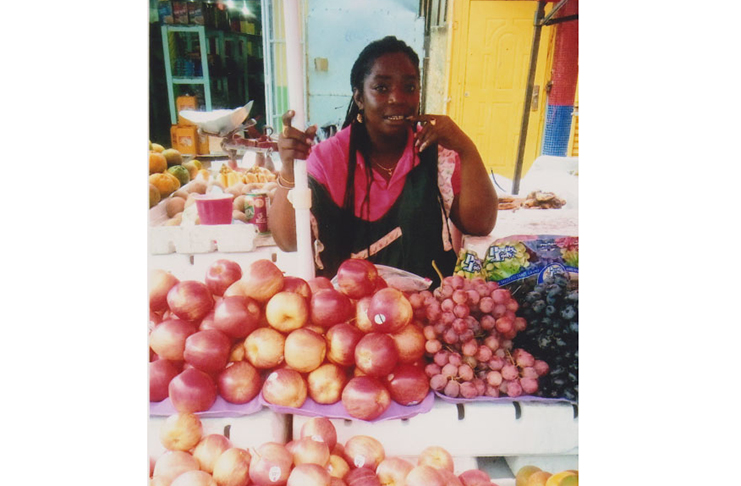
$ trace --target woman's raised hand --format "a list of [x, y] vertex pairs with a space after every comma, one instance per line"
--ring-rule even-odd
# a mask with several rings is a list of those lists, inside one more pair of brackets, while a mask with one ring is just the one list
[[452, 119], [445, 115], [415, 115], [407, 118], [409, 121], [422, 123], [422, 129], [415, 133], [415, 146], [420, 153], [432, 143], [437, 143], [443, 147], [461, 153], [471, 148], [472, 141]]
[[284, 127], [279, 136], [278, 144], [278, 148], [282, 163], [284, 168], [288, 168], [292, 174], [293, 162], [294, 159], [301, 159], [305, 160], [311, 152], [311, 148], [317, 132], [317, 126], [313, 125], [304, 131], [291, 127], [292, 119], [295, 115], [294, 110], [289, 110], [283, 115], [282, 119]]

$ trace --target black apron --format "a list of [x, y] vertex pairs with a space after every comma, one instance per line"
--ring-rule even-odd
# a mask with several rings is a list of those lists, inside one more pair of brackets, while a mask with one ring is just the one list
[[[456, 256], [453, 250], [445, 250], [443, 244], [443, 222], [444, 206], [438, 183], [437, 144], [426, 149], [420, 156], [421, 162], [408, 173], [402, 193], [386, 214], [377, 221], [369, 222], [355, 216], [344, 215], [345, 210], [335, 204], [327, 190], [313, 178], [309, 177], [309, 185], [312, 191], [312, 211], [318, 224], [318, 238], [325, 248], [319, 256], [325, 268], [317, 270], [317, 274], [331, 278], [335, 275], [340, 264], [352, 255], [368, 250], [369, 246], [400, 228], [402, 235], [380, 250], [366, 258], [371, 262], [401, 269], [432, 280], [431, 289], [439, 286], [440, 280], [432, 264], [433, 260], [444, 277], [452, 274], [456, 263]], [[343, 227], [342, 221], [350, 221], [349, 227]], [[347, 248], [349, 242], [351, 253], [340, 249]]]

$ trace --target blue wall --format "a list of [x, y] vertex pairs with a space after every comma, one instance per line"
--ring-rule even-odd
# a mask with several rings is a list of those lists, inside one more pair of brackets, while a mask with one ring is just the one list
[[[388, 35], [394, 35], [409, 44], [417, 53], [421, 60], [424, 56], [424, 20], [418, 17], [419, 0], [359, 0], [351, 2], [338, 2], [334, 0], [310, 0], [307, 18], [308, 121], [321, 127], [330, 124], [341, 125], [351, 98], [350, 77], [351, 67], [361, 50], [370, 42]], [[315, 58], [328, 58], [328, 71], [320, 72], [315, 69]]]

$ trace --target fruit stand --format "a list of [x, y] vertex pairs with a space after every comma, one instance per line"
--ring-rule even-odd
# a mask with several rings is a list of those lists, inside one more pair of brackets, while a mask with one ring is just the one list
[[[526, 323], [551, 322], [537, 301], [562, 316], [563, 324], [578, 321], [578, 239], [566, 235], [576, 235], [575, 160], [558, 169], [562, 179], [545, 169], [547, 160], [535, 163], [532, 178], [522, 181], [529, 197], [510, 196], [500, 187], [499, 223], [490, 237], [464, 237], [455, 276], [446, 276], [440, 289], [414, 288], [419, 283], [359, 259], [344, 263], [333, 282], [320, 277], [307, 281], [292, 274], [299, 267], [298, 254], [282, 252], [251, 218], [243, 197], [257, 191], [268, 195], [271, 181], [267, 172], [235, 170], [222, 163], [192, 171], [192, 177], [151, 206], [149, 215], [150, 323], [150, 414], [148, 440], [152, 480], [165, 475], [173, 450], [163, 435], [175, 418], [198, 417], [201, 441], [214, 437], [254, 456], [268, 444], [280, 444], [294, 456], [287, 474], [320, 474], [299, 465], [296, 447], [304, 429], [321, 417], [332, 426], [338, 443], [347, 445], [360, 437], [370, 437], [382, 446], [384, 458], [403, 458], [405, 475], [419, 468], [420, 484], [434, 484], [425, 465], [455, 473], [457, 481], [446, 477], [444, 484], [483, 484], [514, 485], [516, 472], [545, 480], [570, 477], [578, 467], [578, 404], [573, 392], [577, 356], [551, 357], [548, 364], [537, 359], [549, 349], [539, 347], [540, 333]], [[198, 199], [216, 186], [229, 196], [231, 221], [221, 224], [203, 224]], [[574, 348], [578, 330], [561, 333], [556, 326], [548, 339], [565, 340], [560, 349]], [[441, 447], [451, 466], [425, 460], [427, 447]], [[336, 451], [350, 472], [359, 474], [366, 468], [348, 462], [348, 456]], [[246, 173], [264, 177], [247, 189]], [[560, 281], [551, 275], [551, 268], [567, 269]], [[560, 180], [560, 185], [540, 186], [542, 180]], [[315, 463], [332, 472], [331, 460]], [[541, 206], [555, 200], [563, 203], [553, 208]], [[489, 479], [474, 482], [480, 472]], [[197, 457], [198, 446], [186, 452]], [[444, 326], [444, 312], [452, 317]], [[186, 434], [178, 427], [170, 434]]]

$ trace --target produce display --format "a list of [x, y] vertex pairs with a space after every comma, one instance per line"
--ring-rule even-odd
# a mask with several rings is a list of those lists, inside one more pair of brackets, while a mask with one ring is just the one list
[[[168, 226], [177, 226], [182, 224], [184, 210], [195, 204], [195, 195], [210, 193], [217, 191], [234, 195], [232, 220], [249, 222], [249, 217], [246, 212], [250, 206], [245, 196], [254, 193], [263, 193], [271, 197], [277, 188], [276, 175], [266, 168], [256, 166], [249, 168], [231, 167], [227, 164], [222, 165], [214, 174], [197, 159], [185, 161], [179, 151], [173, 148], [165, 149], [162, 145], [150, 142], [149, 161], [149, 208], [162, 205], [167, 218], [162, 224]], [[198, 215], [194, 212], [193, 224], [201, 224]]]
[[[485, 471], [477, 469], [456, 472], [453, 457], [445, 448], [437, 445], [422, 447], [416, 459], [388, 456], [382, 443], [370, 435], [354, 435], [343, 444], [337, 441], [337, 431], [331, 421], [321, 417], [309, 419], [302, 427], [299, 434], [286, 444], [267, 442], [253, 448], [243, 448], [222, 434], [203, 434], [203, 426], [197, 415], [189, 413], [178, 413], [167, 418], [160, 429], [160, 441], [167, 451], [157, 458], [150, 458], [150, 486], [371, 486], [392, 485], [423, 486], [497, 486]], [[523, 468], [517, 479], [517, 485], [532, 486], [565, 486], [579, 483], [567, 482], [565, 476], [557, 482], [551, 481], [556, 475]], [[545, 475], [551, 483], [534, 482]], [[568, 476], [579, 476], [569, 471]]]
[[514, 347], [513, 339], [527, 327], [527, 320], [516, 315], [519, 305], [508, 290], [500, 287], [496, 282], [487, 282], [482, 278], [467, 279], [459, 275], [444, 278], [440, 287], [432, 291], [422, 291], [411, 296], [416, 316], [426, 324], [423, 329], [426, 354], [433, 360], [425, 368], [432, 389], [448, 397], [472, 399], [481, 396], [495, 397], [504, 396], [515, 397], [535, 394], [539, 388], [539, 378], [548, 373], [549, 367], [545, 361], [537, 360], [525, 349]]
[[514, 344], [531, 350], [550, 364], [550, 372], [541, 381], [540, 392], [542, 396], [553, 397], [563, 397], [574, 401], [578, 401], [578, 305], [579, 293], [575, 283], [566, 274], [547, 275], [543, 282], [539, 283], [533, 279], [526, 279], [517, 290], [517, 295], [522, 296], [522, 314], [531, 325], [514, 339]]
[[363, 260], [348, 260], [339, 267], [337, 288], [326, 278], [318, 277], [308, 282], [296, 277], [286, 276], [270, 260], [258, 260], [244, 270], [235, 262], [223, 259], [215, 262], [209, 267], [203, 282], [194, 280], [180, 281], [169, 272], [153, 270], [150, 281], [150, 401], [169, 399], [178, 412], [202, 412], [212, 407], [218, 396], [230, 403], [244, 404], [259, 398], [269, 405], [299, 409], [310, 399], [315, 405], [341, 404], [348, 417], [370, 420], [378, 419], [393, 404], [408, 408], [420, 404], [431, 393], [424, 369], [425, 339], [422, 328], [413, 318], [413, 307], [403, 292], [387, 286], [373, 264]]

